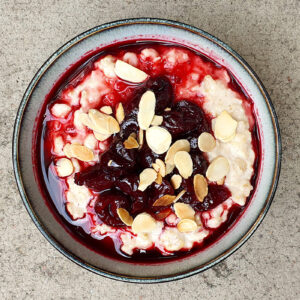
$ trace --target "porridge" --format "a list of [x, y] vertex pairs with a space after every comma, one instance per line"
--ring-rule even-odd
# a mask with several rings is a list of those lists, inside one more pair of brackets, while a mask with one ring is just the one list
[[47, 98], [39, 121], [38, 144], [39, 176], [52, 204], [66, 225], [77, 238], [100, 253], [121, 258], [151, 260], [159, 258], [174, 258], [207, 247], [228, 231], [244, 210], [254, 188], [259, 157], [258, 138], [252, 103], [228, 71], [208, 58], [190, 49], [177, 45], [145, 42], [128, 45], [116, 45], [96, 54], [63, 77], [59, 85], [54, 87]]

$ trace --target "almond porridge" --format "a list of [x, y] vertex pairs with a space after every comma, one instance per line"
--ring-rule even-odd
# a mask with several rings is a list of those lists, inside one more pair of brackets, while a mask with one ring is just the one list
[[39, 122], [37, 158], [39, 167], [38, 173], [42, 187], [46, 191], [51, 204], [71, 233], [83, 243], [99, 253], [122, 259], [144, 260], [150, 262], [159, 258], [174, 258], [203, 249], [214, 242], [229, 230], [243, 212], [254, 190], [259, 159], [258, 136], [252, 102], [231, 74], [225, 68], [199, 53], [179, 45], [145, 41], [124, 45], [117, 45], [100, 51], [68, 71], [48, 95]]

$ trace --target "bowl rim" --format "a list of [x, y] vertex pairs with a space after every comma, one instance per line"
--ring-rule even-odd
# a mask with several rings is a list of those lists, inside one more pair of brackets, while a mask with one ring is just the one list
[[[21, 100], [17, 113], [14, 126], [12, 148], [12, 155], [14, 174], [17, 185], [21, 198], [26, 209], [35, 225], [52, 246], [69, 259], [82, 267], [99, 275], [116, 280], [134, 283], [156, 283], [167, 282], [182, 279], [202, 272], [222, 261], [228, 257], [241, 247], [252, 235], [261, 223], [269, 209], [275, 194], [278, 184], [280, 172], [282, 154], [281, 137], [277, 116], [269, 95], [266, 90], [261, 81], [249, 65], [239, 54], [226, 44], [212, 35], [198, 28], [181, 22], [158, 18], [129, 18], [102, 24], [94, 27], [78, 35], [67, 42], [52, 54], [38, 70], [29, 84]], [[19, 138], [23, 114], [32, 93], [40, 79], [47, 70], [55, 61], [60, 56], [70, 48], [84, 39], [99, 32], [116, 27], [131, 25], [134, 24], [149, 24], [169, 26], [189, 31], [207, 39], [221, 47], [232, 56], [244, 67], [255, 82], [259, 89], [265, 100], [272, 120], [275, 137], [275, 142], [276, 150], [275, 157], [276, 161], [272, 183], [264, 205], [261, 210], [255, 222], [248, 230], [235, 244], [215, 258], [203, 265], [189, 270], [172, 275], [168, 275], [161, 277], [149, 276], [151, 277], [138, 277], [121, 274], [111, 273], [88, 264], [78, 257], [69, 252], [69, 250], [65, 248], [50, 234], [36, 215], [29, 202], [23, 185], [22, 176], [19, 164], [18, 156]]]

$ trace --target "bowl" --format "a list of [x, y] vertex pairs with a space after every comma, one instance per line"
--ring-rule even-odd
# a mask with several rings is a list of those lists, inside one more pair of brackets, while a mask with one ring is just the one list
[[[27, 210], [33, 221], [45, 238], [59, 251], [71, 260], [84, 268], [109, 278], [132, 282], [145, 283], [164, 282], [183, 278], [203, 271], [213, 266], [226, 258], [243, 245], [261, 223], [269, 208], [273, 198], [279, 178], [281, 155], [281, 145], [278, 121], [270, 98], [258, 77], [242, 57], [224, 43], [211, 35], [197, 28], [177, 22], [160, 19], [141, 18], [117, 21], [98, 26], [79, 35], [57, 50], [44, 64], [35, 75], [28, 87], [21, 102], [16, 118], [13, 139], [13, 161], [15, 177], [21, 197]], [[42, 106], [45, 97], [53, 85], [69, 66], [73, 64], [90, 51], [120, 41], [129, 41], [138, 39], [157, 40], [181, 44], [192, 48], [210, 57], [230, 70], [253, 100], [255, 113], [259, 129], [261, 148], [261, 160], [256, 187], [251, 200], [242, 216], [222, 238], [206, 249], [193, 255], [175, 261], [153, 264], [131, 263], [120, 261], [116, 262], [113, 258], [101, 256], [85, 246], [78, 240], [73, 238], [64, 228], [60, 219], [56, 217], [46, 203], [34, 176], [32, 159], [33, 133], [36, 118]]]

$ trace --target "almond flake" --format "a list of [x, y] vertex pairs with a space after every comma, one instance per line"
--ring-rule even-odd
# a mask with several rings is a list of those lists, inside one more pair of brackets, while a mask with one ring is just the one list
[[181, 232], [185, 233], [188, 232], [192, 232], [197, 230], [197, 223], [195, 221], [188, 219], [182, 219], [177, 225], [177, 229]]
[[67, 158], [62, 158], [58, 160], [57, 159], [56, 166], [56, 170], [59, 177], [65, 177], [71, 175], [73, 173], [74, 169], [72, 162]]
[[170, 215], [171, 212], [172, 214], [172, 211], [169, 207], [168, 209], [158, 212], [160, 213], [155, 214], [155, 218], [158, 220], [163, 220]]
[[165, 159], [166, 164], [174, 165], [174, 160], [175, 154], [179, 151], [184, 151], [189, 152], [190, 150], [190, 145], [189, 141], [185, 139], [180, 139], [182, 140], [178, 140], [172, 144], [167, 153]]
[[158, 164], [154, 163], [152, 163], [152, 168], [158, 173], [159, 172], [159, 168], [160, 168]]
[[155, 181], [155, 183], [157, 183], [159, 185], [163, 184], [162, 183], [162, 179], [163, 181], [161, 174], [157, 173], [157, 177]]
[[163, 110], [167, 112], [172, 110], [171, 109], [171, 108], [169, 107], [168, 107]]
[[174, 207], [174, 210], [177, 217], [182, 220], [183, 219], [189, 219], [194, 220], [195, 212], [193, 208], [189, 205], [184, 203], [175, 203], [173, 207]]
[[171, 180], [171, 183], [174, 189], [178, 189], [181, 185], [182, 181], [182, 177], [178, 174], [176, 174], [172, 176], [170, 182]]
[[163, 116], [154, 115], [153, 119], [152, 120], [151, 125], [156, 126], [154, 125], [158, 126], [162, 124], [163, 120]]
[[139, 104], [139, 109], [137, 118], [138, 122], [140, 128], [144, 130], [148, 129], [154, 116], [155, 112], [156, 99], [155, 96], [154, 92], [150, 91], [146, 91], [142, 96], [140, 101]]
[[112, 114], [113, 111], [112, 110], [111, 106], [104, 106], [100, 108], [100, 111], [104, 113], [109, 115]]
[[182, 190], [176, 197], [174, 201], [174, 203], [178, 201], [186, 192], [185, 190]]
[[153, 204], [153, 206], [167, 206], [173, 203], [176, 198], [176, 196], [167, 194], [157, 199]]
[[138, 137], [138, 142], [140, 146], [140, 149], [143, 145], [144, 139], [144, 130], [140, 129], [139, 128]]
[[120, 130], [119, 124], [116, 119], [111, 116], [105, 114], [95, 109], [90, 109], [88, 113], [88, 115], [93, 125], [93, 130], [106, 135], [113, 134], [119, 132]]
[[118, 133], [120, 131], [120, 127], [118, 121], [114, 118], [111, 116], [109, 116], [108, 121], [108, 127], [109, 131], [111, 134]]
[[63, 150], [64, 154], [69, 158], [72, 158], [71, 144], [67, 143], [64, 147]]
[[225, 177], [224, 177], [221, 179], [216, 181], [217, 183], [217, 185], [223, 185], [225, 181]]
[[165, 177], [166, 175], [166, 167], [164, 162], [161, 159], [157, 159], [156, 158], [155, 163], [158, 167], [158, 171], [156, 172], [159, 172], [162, 177]]
[[116, 118], [119, 124], [121, 124], [123, 121], [125, 117], [125, 113], [124, 110], [122, 103], [118, 103], [116, 110]]
[[193, 179], [194, 190], [197, 198], [200, 202], [203, 202], [204, 198], [207, 196], [208, 192], [208, 186], [206, 178], [202, 175], [200, 174], [196, 174]]
[[117, 60], [115, 65], [114, 70], [117, 76], [123, 80], [135, 83], [140, 83], [144, 81], [145, 81], [148, 76], [146, 73], [121, 60]]
[[72, 157], [74, 157], [82, 161], [87, 161], [85, 162], [92, 161], [94, 158], [94, 154], [92, 150], [84, 146], [76, 144], [71, 144], [71, 148], [70, 148], [72, 153]]
[[146, 139], [147, 143], [151, 150], [157, 154], [162, 154], [166, 152], [169, 148], [172, 140], [172, 137], [170, 133], [164, 128], [158, 126], [154, 126], [149, 128], [146, 130]]
[[215, 120], [214, 133], [216, 138], [224, 142], [227, 142], [231, 140], [235, 137], [237, 126], [237, 121], [232, 118], [230, 114], [226, 111], [223, 111]]
[[206, 172], [206, 177], [211, 181], [216, 181], [220, 180], [228, 174], [230, 168], [228, 160], [224, 157], [220, 156], [216, 158], [210, 163], [210, 164]]
[[129, 213], [126, 209], [122, 208], [118, 208], [117, 211], [117, 213], [120, 219], [125, 225], [130, 226], [132, 225], [133, 221], [132, 215], [131, 217]]
[[168, 163], [166, 163], [166, 175], [167, 175], [173, 172], [173, 171], [175, 167], [174, 163], [173, 165]]
[[93, 130], [96, 130], [96, 128], [88, 115], [89, 114], [84, 113], [80, 113], [78, 117], [79, 122], [80, 122], [84, 125]]
[[179, 172], [181, 176], [185, 179], [189, 178], [192, 174], [193, 170], [193, 163], [191, 157], [189, 153], [185, 151], [179, 151], [175, 154], [174, 159], [174, 161], [175, 165]]
[[103, 134], [96, 131], [93, 132], [96, 139], [102, 142], [103, 141], [104, 141], [110, 137], [112, 135], [110, 134]]
[[156, 179], [157, 178], [157, 174], [155, 170], [151, 168], [146, 168], [140, 173], [139, 178], [140, 182], [139, 183], [138, 190], [143, 191], [145, 191], [147, 187], [153, 183]]
[[107, 165], [110, 166], [112, 165], [113, 161], [111, 160], [110, 159]]
[[138, 233], [149, 233], [153, 231], [156, 227], [156, 222], [154, 218], [150, 215], [147, 213], [141, 213], [134, 218], [132, 225], [132, 230], [135, 234]]
[[135, 138], [133, 136], [129, 136], [127, 140], [125, 140], [123, 144], [124, 144], [125, 149], [132, 149], [139, 148], [139, 145]]
[[212, 151], [215, 147], [216, 146], [216, 142], [214, 138], [210, 133], [204, 132], [199, 136], [198, 141], [198, 145], [199, 149], [203, 152], [208, 152]]

